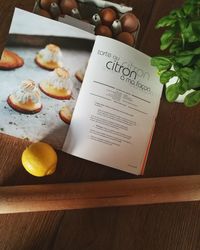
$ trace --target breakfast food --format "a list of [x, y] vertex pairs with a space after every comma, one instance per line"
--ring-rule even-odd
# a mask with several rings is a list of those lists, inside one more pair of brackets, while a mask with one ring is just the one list
[[79, 82], [80, 81], [82, 84], [85, 74], [86, 69], [87, 67], [87, 63], [86, 65], [77, 71], [76, 70], [75, 76]]
[[78, 80], [82, 83], [83, 81], [85, 72], [81, 70], [78, 70], [75, 74], [75, 76], [77, 79]]
[[45, 48], [39, 51], [35, 58], [35, 61], [37, 64], [38, 65], [44, 69], [51, 70], [53, 70], [59, 67], [62, 67], [62, 61], [61, 63], [62, 58], [62, 54], [60, 48], [57, 46], [53, 44], [48, 44]]
[[53, 3], [57, 3], [58, 5], [59, 1], [60, 0], [40, 0], [40, 4], [41, 8], [47, 11], [51, 10], [50, 9], [51, 4]]
[[116, 36], [116, 39], [128, 45], [133, 46], [135, 41], [134, 42], [134, 38], [133, 35], [128, 32], [122, 32]]
[[71, 98], [72, 94], [73, 83], [71, 79], [70, 78], [69, 72], [63, 68], [56, 68], [54, 71], [49, 73], [48, 77], [39, 84], [39, 86], [42, 92], [46, 94], [48, 96], [56, 99], [63, 100], [67, 100]]
[[77, 0], [61, 0], [60, 5], [60, 7], [62, 14], [66, 14], [70, 15], [72, 14], [72, 10], [75, 9], [79, 8], [78, 7], [78, 5], [76, 1]]
[[[68, 18], [64, 15], [69, 15], [81, 21], [88, 22], [94, 26], [95, 26], [94, 33], [96, 35], [104, 36], [119, 40], [126, 44], [130, 46], [135, 46], [139, 30], [140, 24], [138, 19], [132, 12], [132, 7], [125, 6], [118, 4], [114, 4], [111, 2], [101, 3], [97, 0], [59, 0], [38, 0], [37, 5], [36, 12], [39, 13], [38, 9], [42, 8], [44, 10], [48, 11], [51, 17], [56, 20], [59, 20], [59, 17]], [[119, 34], [123, 32], [128, 32], [129, 34]], [[46, 12], [40, 14], [46, 15]], [[131, 39], [130, 35], [133, 37]], [[116, 37], [119, 35], [119, 38]]]
[[136, 16], [132, 13], [127, 13], [123, 15], [120, 19], [122, 25], [122, 29], [124, 32], [128, 32], [131, 33], [136, 31], [138, 27], [139, 23], [139, 22]]
[[24, 81], [23, 81], [19, 89], [14, 92], [8, 97], [7, 102], [9, 105], [11, 107], [16, 111], [27, 114], [34, 114], [40, 112], [42, 108], [42, 106], [40, 98], [40, 92], [38, 87], [34, 81], [30, 80], [26, 80]]
[[9, 50], [5, 49], [2, 54], [2, 56], [0, 62], [0, 69], [7, 70], [9, 70], [21, 67], [24, 65], [24, 60], [19, 56], [15, 53]]
[[112, 37], [112, 32], [110, 28], [108, 26], [104, 25], [98, 25], [95, 30], [95, 34], [98, 35], [109, 37]]
[[60, 111], [59, 114], [60, 118], [67, 124], [70, 124], [73, 112], [73, 107], [72, 109], [69, 105], [65, 105]]
[[102, 23], [103, 24], [107, 26], [111, 26], [113, 22], [113, 21], [117, 19], [117, 15], [116, 11], [111, 8], [104, 8], [106, 9], [102, 9], [99, 14], [100, 14], [101, 19]]

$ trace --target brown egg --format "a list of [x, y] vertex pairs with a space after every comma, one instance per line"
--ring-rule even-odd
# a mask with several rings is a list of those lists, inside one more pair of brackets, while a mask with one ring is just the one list
[[51, 15], [49, 14], [50, 13], [45, 10], [41, 9], [36, 13], [38, 14], [45, 17], [50, 18], [51, 18]]
[[98, 35], [109, 37], [112, 37], [112, 33], [111, 29], [107, 26], [103, 25], [98, 25], [100, 26], [97, 26], [95, 30], [95, 34]]
[[120, 19], [122, 26], [122, 30], [125, 31], [132, 33], [133, 32], [137, 30], [139, 23], [139, 22], [137, 18], [134, 14], [130, 13], [126, 13], [128, 14], [124, 14]]
[[65, 14], [71, 15], [71, 13], [72, 9], [77, 8], [78, 8], [78, 4], [77, 4], [76, 0], [61, 0], [60, 4], [60, 8], [62, 13]]
[[40, 0], [40, 4], [41, 8], [47, 11], [51, 10], [50, 9], [51, 3], [57, 3], [58, 5], [59, 1], [60, 0]]
[[116, 39], [128, 45], [133, 46], [135, 42], [135, 40], [132, 34], [128, 32], [121, 32], [120, 34], [116, 36]]
[[104, 8], [106, 9], [102, 9], [99, 14], [100, 15], [102, 24], [109, 26], [111, 26], [114, 20], [117, 19], [117, 15], [116, 11], [111, 8]]

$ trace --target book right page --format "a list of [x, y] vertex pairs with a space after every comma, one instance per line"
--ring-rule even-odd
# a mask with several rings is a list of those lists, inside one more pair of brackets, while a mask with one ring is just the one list
[[143, 166], [147, 153], [151, 136], [158, 110], [162, 91], [162, 86], [159, 81], [156, 71], [150, 64], [150, 57], [142, 53], [131, 47], [109, 38], [97, 36], [90, 59], [74, 112], [71, 124], [63, 147], [63, 151], [79, 157], [121, 170], [135, 174], [141, 174], [143, 171]]

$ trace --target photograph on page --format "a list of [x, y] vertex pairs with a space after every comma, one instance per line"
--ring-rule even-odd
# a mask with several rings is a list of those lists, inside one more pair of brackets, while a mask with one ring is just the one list
[[1, 115], [0, 126], [0, 132], [13, 136], [34, 142], [42, 140], [53, 145], [56, 148], [61, 149], [65, 139], [79, 92], [81, 87], [87, 65], [94, 42], [94, 35], [68, 25], [18, 9], [15, 10], [7, 42], [0, 61], [0, 80], [1, 84], [0, 103], [0, 111]]

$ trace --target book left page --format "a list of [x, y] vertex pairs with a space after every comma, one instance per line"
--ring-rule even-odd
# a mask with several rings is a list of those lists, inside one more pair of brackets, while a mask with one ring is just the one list
[[15, 9], [7, 43], [0, 61], [0, 80], [1, 84], [0, 99], [0, 112], [1, 116], [0, 123], [0, 132], [20, 138], [29, 140], [33, 142], [40, 141], [44, 141], [51, 144], [58, 149], [62, 148], [68, 129], [71, 117], [82, 82], [87, 64], [93, 45], [95, 36], [91, 34], [66, 24], [61, 23], [20, 9]]

